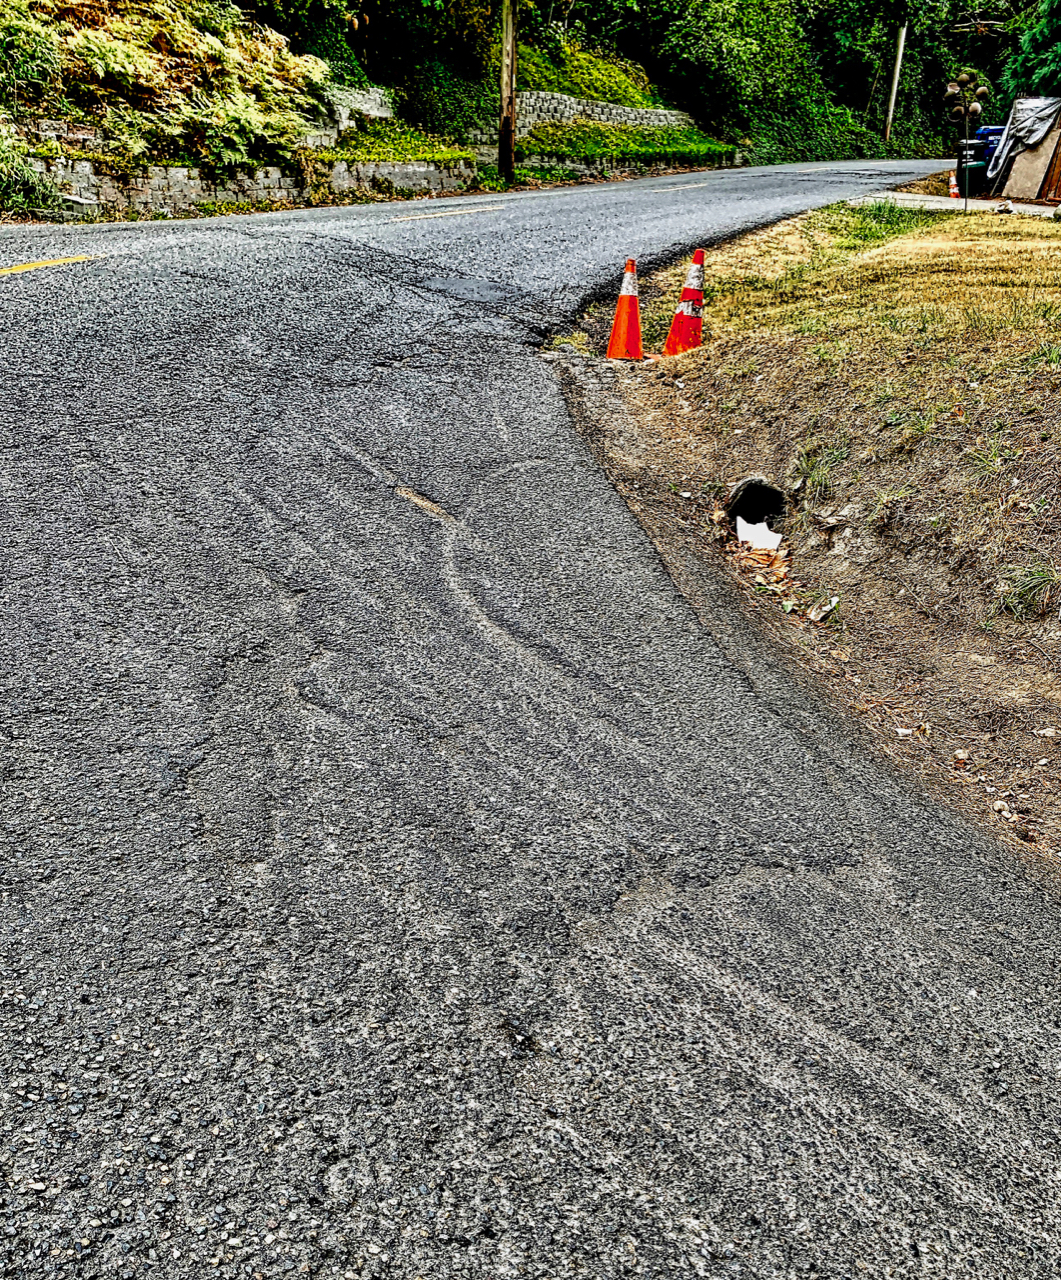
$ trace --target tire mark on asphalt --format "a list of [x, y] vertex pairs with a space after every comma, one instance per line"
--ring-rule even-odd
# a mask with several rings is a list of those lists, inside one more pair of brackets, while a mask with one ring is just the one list
[[[689, 783], [674, 773], [671, 760], [652, 743], [629, 733], [615, 721], [615, 708], [603, 702], [597, 689], [578, 685], [577, 674], [567, 664], [551, 664], [492, 619], [463, 584], [456, 556], [462, 544], [490, 553], [497, 550], [454, 517], [444, 520], [434, 513], [443, 509], [426, 499], [433, 511], [416, 504], [441, 523], [446, 531], [442, 554], [442, 573], [453, 599], [500, 654], [519, 657], [525, 693], [541, 708], [542, 716], [534, 732], [548, 740], [556, 741], [556, 714], [562, 715], [570, 736], [563, 750], [576, 759], [588, 748], [618, 798], [653, 829], [668, 821], [667, 811], [690, 804], [704, 812], [705, 836], [711, 844], [710, 807], [690, 793]], [[311, 555], [325, 575], [356, 586], [364, 597], [365, 581], [355, 572], [357, 561], [344, 568], [336, 559], [337, 546], [322, 548], [293, 525], [285, 513], [283, 499], [276, 494], [272, 503], [240, 486], [232, 478], [222, 477], [220, 482], [238, 500], [259, 510], [286, 536]], [[357, 723], [348, 711], [312, 697], [292, 675], [283, 683], [289, 699], [293, 696], [303, 714], [324, 715], [347, 725]], [[331, 439], [336, 450], [352, 458], [388, 490], [416, 492], [398, 483], [396, 474], [369, 453], [345, 442]], [[651, 768], [656, 779], [655, 803], [649, 806], [632, 783], [618, 784], [617, 777], [627, 775], [634, 761]], [[740, 789], [735, 773], [720, 764], [712, 784]], [[394, 610], [385, 595], [374, 598], [374, 609], [382, 618]], [[522, 470], [549, 464], [544, 458], [506, 465], [506, 470]], [[408, 601], [434, 614], [441, 624], [445, 617], [422, 598]], [[715, 857], [733, 858], [734, 849], [714, 850]], [[759, 843], [747, 830], [743, 838], [749, 846]], [[334, 495], [341, 500], [346, 496], [336, 488]]]

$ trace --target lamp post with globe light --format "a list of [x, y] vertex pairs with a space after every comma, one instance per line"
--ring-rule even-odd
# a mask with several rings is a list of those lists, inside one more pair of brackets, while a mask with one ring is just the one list
[[968, 167], [969, 139], [969, 121], [978, 119], [982, 113], [984, 100], [990, 95], [990, 89], [986, 86], [981, 86], [975, 76], [963, 72], [953, 81], [948, 83], [944, 97], [944, 103], [950, 107], [950, 118], [956, 122], [962, 121], [964, 126], [964, 144], [959, 171], [964, 170], [964, 212], [968, 213], [969, 187]]

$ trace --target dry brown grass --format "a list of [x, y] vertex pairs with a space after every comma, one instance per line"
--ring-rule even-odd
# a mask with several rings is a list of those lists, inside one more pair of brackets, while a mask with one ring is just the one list
[[[689, 356], [636, 367], [622, 386], [631, 416], [621, 431], [603, 423], [594, 442], [619, 487], [662, 545], [669, 529], [696, 530], [705, 555], [718, 545], [717, 501], [731, 483], [748, 474], [764, 475], [788, 494], [793, 582], [781, 588], [744, 579], [755, 599], [777, 609], [776, 626], [816, 670], [830, 675], [845, 704], [859, 712], [890, 756], [915, 765], [941, 793], [955, 793], [1000, 830], [1046, 852], [1061, 849], [1061, 622], [1061, 406], [1061, 226], [1014, 218], [927, 218], [901, 235], [903, 220], [841, 209], [799, 219], [710, 253], [713, 297], [705, 308], [706, 346]], [[665, 333], [684, 271], [678, 267], [648, 283], [644, 330]], [[820, 625], [807, 621], [807, 609], [824, 594], [840, 596], [840, 606]], [[586, 318], [586, 342], [597, 343], [607, 320], [598, 313]]]
[[1037, 220], [1030, 230], [1026, 221], [980, 215], [926, 228], [831, 264], [801, 263], [760, 284], [752, 282], [719, 298], [710, 310], [711, 333], [734, 331], [857, 337], [857, 347], [885, 360], [917, 337], [923, 348], [973, 335], [1020, 332], [1024, 336], [1052, 336], [1061, 320], [1061, 228]]
[[950, 197], [949, 175], [952, 170], [946, 169], [923, 178], [915, 180], [898, 188], [898, 191], [942, 197]]

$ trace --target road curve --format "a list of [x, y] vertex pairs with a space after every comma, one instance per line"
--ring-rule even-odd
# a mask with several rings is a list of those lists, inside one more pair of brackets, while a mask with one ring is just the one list
[[541, 335], [594, 290], [615, 285], [627, 254], [646, 260], [933, 169], [933, 164], [864, 162], [708, 173], [594, 187], [184, 223], [1, 230], [0, 266], [92, 254], [91, 260], [0, 277], [2, 486], [3, 832], [3, 1276], [225, 1277], [1056, 1276], [1061, 1260], [1058, 1182], [1059, 904], [1001, 853], [872, 762], [781, 676], [766, 699], [704, 629], [573, 429], [552, 369], [535, 354]]

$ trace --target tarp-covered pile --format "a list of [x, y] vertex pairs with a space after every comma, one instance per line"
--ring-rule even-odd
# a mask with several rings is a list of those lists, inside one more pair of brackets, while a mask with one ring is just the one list
[[989, 163], [986, 178], [996, 191], [1005, 183], [1003, 194], [1008, 197], [1028, 200], [1038, 198], [1055, 204], [1061, 200], [1061, 97], [1029, 97], [1016, 99], [998, 145]]

